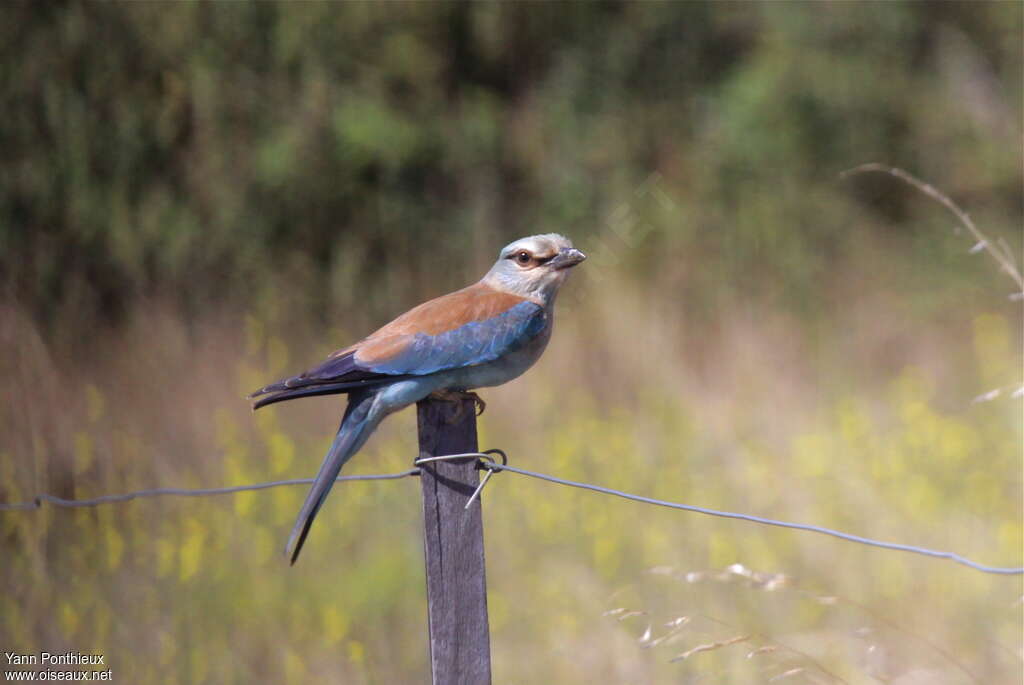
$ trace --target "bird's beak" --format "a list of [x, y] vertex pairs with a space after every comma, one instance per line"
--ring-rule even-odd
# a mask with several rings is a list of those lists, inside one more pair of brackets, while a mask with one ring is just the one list
[[553, 268], [557, 270], [570, 268], [580, 263], [586, 259], [586, 255], [576, 248], [565, 248], [560, 251], [550, 263]]

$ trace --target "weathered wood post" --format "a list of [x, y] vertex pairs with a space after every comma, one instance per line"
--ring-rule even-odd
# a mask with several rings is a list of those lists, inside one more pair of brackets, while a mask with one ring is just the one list
[[[466, 511], [465, 506], [478, 484], [479, 475], [474, 458], [426, 463], [420, 466], [424, 517], [424, 541], [431, 666], [434, 685], [473, 685], [490, 683], [491, 677], [481, 502], [477, 501]], [[426, 399], [417, 404], [420, 458], [478, 451], [475, 406], [471, 399], [460, 400], [458, 406], [454, 402]]]

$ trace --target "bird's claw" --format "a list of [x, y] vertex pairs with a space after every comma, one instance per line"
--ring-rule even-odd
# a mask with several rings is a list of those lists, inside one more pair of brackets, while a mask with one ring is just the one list
[[456, 403], [454, 411], [448, 419], [449, 423], [458, 423], [462, 420], [463, 414], [462, 401], [465, 399], [470, 399], [475, 403], [475, 416], [481, 416], [484, 412], [486, 408], [486, 403], [478, 394], [474, 392], [454, 390], [444, 390], [432, 393], [432, 398]]
[[473, 400], [475, 407], [477, 417], [482, 416], [482, 415], [486, 409], [486, 403], [477, 393], [473, 392], [469, 392], [465, 395]]

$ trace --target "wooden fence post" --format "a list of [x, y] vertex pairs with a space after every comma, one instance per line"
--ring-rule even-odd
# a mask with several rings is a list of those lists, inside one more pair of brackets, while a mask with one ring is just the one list
[[[478, 484], [479, 475], [475, 458], [426, 463], [420, 466], [424, 517], [424, 541], [431, 664], [434, 685], [473, 685], [490, 683], [491, 676], [481, 501], [476, 501], [467, 511], [464, 507]], [[478, 452], [475, 406], [471, 399], [460, 400], [458, 405], [450, 401], [425, 399], [417, 404], [420, 457]]]

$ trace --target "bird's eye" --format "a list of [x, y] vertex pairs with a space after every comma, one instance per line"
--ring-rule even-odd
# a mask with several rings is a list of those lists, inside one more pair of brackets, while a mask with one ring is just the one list
[[527, 265], [531, 260], [531, 254], [525, 251], [520, 251], [522, 252], [517, 253], [515, 257], [516, 261], [521, 265]]

